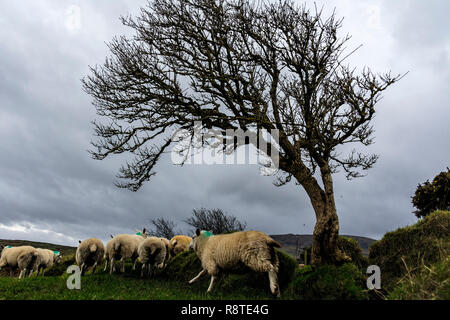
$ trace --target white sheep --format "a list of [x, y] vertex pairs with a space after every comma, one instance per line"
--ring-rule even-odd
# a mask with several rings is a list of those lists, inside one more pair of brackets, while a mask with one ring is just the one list
[[169, 252], [171, 257], [173, 257], [179, 253], [190, 250], [189, 249], [189, 244], [191, 243], [192, 239], [191, 237], [183, 235], [176, 235], [170, 240], [169, 245]]
[[12, 274], [12, 270], [16, 268], [20, 270], [19, 278], [22, 278], [26, 276], [28, 271], [30, 276], [36, 265], [40, 264], [40, 257], [37, 250], [31, 246], [8, 247], [3, 248], [0, 260], [0, 269], [7, 266], [11, 268], [11, 276]]
[[124, 264], [125, 260], [130, 258], [133, 262], [133, 266], [132, 270], [135, 270], [136, 266], [136, 261], [138, 257], [138, 247], [141, 242], [147, 237], [145, 227], [142, 232], [143, 233], [139, 232], [135, 235], [125, 234], [120, 234], [116, 236], [111, 240], [109, 255], [110, 263], [110, 275], [115, 269], [115, 263], [116, 259], [120, 259], [120, 269], [122, 273], [125, 272], [125, 268]]
[[200, 273], [188, 283], [193, 283], [203, 275], [207, 273], [212, 276], [207, 292], [211, 292], [214, 283], [220, 271], [223, 271], [232, 269], [241, 263], [247, 266], [251, 269], [257, 272], [267, 272], [269, 277], [270, 288], [273, 295], [280, 296], [280, 292], [277, 277], [279, 265], [278, 257], [274, 247], [280, 247], [280, 244], [261, 231], [246, 231], [229, 234], [213, 235], [209, 232], [197, 229], [190, 246], [195, 251], [201, 262], [203, 268]]
[[95, 273], [95, 270], [98, 264], [100, 264], [105, 254], [105, 249], [104, 245], [102, 241], [96, 238], [90, 238], [79, 242], [80, 242], [76, 252], [76, 260], [77, 264], [81, 267], [81, 275], [84, 275], [84, 273], [88, 268], [92, 266], [92, 273]]
[[40, 257], [40, 263], [35, 265], [34, 271], [36, 271], [36, 275], [37, 277], [42, 269], [42, 275], [43, 277], [45, 273], [45, 269], [48, 268], [52, 267], [55, 263], [59, 263], [61, 261], [62, 257], [59, 251], [53, 251], [48, 249], [44, 249], [38, 248], [36, 249]]
[[148, 270], [148, 275], [151, 276], [155, 269], [155, 267], [160, 268], [160, 269], [164, 267], [166, 256], [166, 245], [161, 238], [153, 237], [148, 237], [139, 244], [138, 249], [139, 260], [142, 264], [141, 277], [143, 277], [146, 266]]

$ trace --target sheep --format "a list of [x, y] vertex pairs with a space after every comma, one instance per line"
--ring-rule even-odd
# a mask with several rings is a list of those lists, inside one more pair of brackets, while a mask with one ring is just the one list
[[211, 292], [215, 280], [216, 280], [220, 270], [229, 270], [241, 263], [247, 266], [254, 271], [259, 272], [267, 272], [269, 277], [270, 287], [271, 293], [277, 297], [281, 296], [277, 278], [279, 263], [277, 254], [274, 248], [281, 247], [279, 243], [274, 240], [264, 233], [257, 231], [245, 231], [228, 234], [214, 235], [210, 232], [197, 230], [189, 247], [194, 250], [201, 261], [202, 269], [198, 275], [188, 282], [191, 284], [196, 281], [203, 275], [207, 273], [212, 277], [207, 292]]
[[168, 239], [164, 238], [160, 238], [163, 243], [164, 243], [166, 251], [165, 260], [164, 258], [164, 263], [163, 267], [165, 267], [167, 264], [170, 258], [171, 258], [169, 250], [170, 243]]
[[191, 237], [183, 235], [176, 235], [170, 240], [169, 245], [169, 252], [171, 257], [173, 257], [179, 253], [184, 251], [188, 251], [189, 249], [189, 244], [191, 243], [192, 239]]
[[42, 276], [44, 276], [45, 272], [45, 268], [49, 268], [49, 267], [53, 266], [54, 263], [58, 263], [61, 261], [62, 257], [59, 251], [53, 251], [48, 249], [44, 249], [39, 248], [35, 249], [38, 251], [40, 258], [40, 263], [35, 265], [34, 271], [36, 271], [36, 275], [37, 277], [42, 269]]
[[0, 269], [8, 265], [11, 269], [11, 276], [12, 274], [12, 269], [18, 268], [20, 270], [19, 279], [25, 277], [28, 271], [30, 276], [35, 266], [40, 264], [40, 256], [38, 252], [34, 247], [30, 246], [21, 246], [17, 247], [5, 247], [2, 252], [0, 259]]
[[133, 261], [133, 265], [132, 270], [135, 270], [136, 266], [136, 261], [138, 257], [138, 247], [140, 243], [147, 237], [145, 227], [142, 232], [143, 233], [139, 232], [135, 235], [124, 234], [120, 234], [114, 237], [111, 241], [110, 247], [108, 253], [110, 261], [110, 273], [111, 275], [114, 269], [115, 272], [115, 261], [120, 258], [120, 267], [122, 274], [125, 270], [124, 261], [129, 258]]
[[96, 238], [91, 238], [78, 242], [80, 243], [76, 251], [76, 262], [81, 268], [81, 275], [84, 275], [84, 272], [92, 265], [92, 273], [95, 273], [95, 270], [98, 264], [100, 264], [105, 254], [105, 249], [104, 245], [102, 241]]
[[148, 275], [151, 276], [154, 271], [155, 267], [160, 268], [160, 269], [164, 267], [166, 256], [166, 245], [161, 238], [153, 237], [149, 237], [139, 243], [138, 250], [139, 259], [142, 264], [141, 277], [143, 277], [145, 268], [148, 267]]

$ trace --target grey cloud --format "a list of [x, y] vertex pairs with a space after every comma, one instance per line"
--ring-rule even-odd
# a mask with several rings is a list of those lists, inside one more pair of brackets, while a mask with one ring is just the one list
[[[304, 190], [293, 183], [279, 188], [272, 185], [273, 177], [260, 177], [256, 166], [176, 166], [171, 164], [169, 155], [165, 155], [156, 168], [158, 174], [137, 193], [116, 188], [113, 184], [118, 168], [127, 157], [117, 157], [101, 161], [93, 161], [87, 152], [93, 132], [90, 122], [96, 118], [95, 111], [81, 88], [80, 79], [88, 74], [88, 65], [101, 64], [108, 53], [105, 43], [115, 35], [132, 32], [121, 26], [119, 15], [135, 14], [146, 1], [49, 1], [4, 3], [0, 26], [0, 238], [23, 238], [76, 245], [76, 240], [93, 236], [106, 240], [110, 233], [131, 232], [148, 224], [152, 218], [164, 216], [177, 222], [180, 228], [189, 229], [181, 220], [188, 217], [193, 208], [203, 207], [220, 208], [248, 222], [248, 227], [271, 233], [312, 233], [315, 221], [314, 212]], [[376, 143], [368, 149], [381, 155], [380, 160], [366, 177], [348, 182], [342, 173], [335, 176], [335, 192], [342, 233], [380, 238], [387, 231], [415, 222], [410, 199], [418, 183], [431, 178], [450, 164], [448, 118], [449, 90], [448, 22], [443, 20], [445, 10], [436, 2], [386, 1], [379, 2], [392, 46], [386, 47], [381, 38], [366, 38], [370, 48], [378, 46], [377, 51], [362, 50], [357, 62], [371, 61], [378, 55], [392, 67], [395, 72], [411, 71], [401, 82], [388, 90], [379, 105], [375, 123]], [[81, 10], [81, 29], [70, 33], [65, 26], [68, 6], [79, 5]], [[348, 2], [334, 1], [333, 5], [345, 13], [350, 34], [365, 28], [351, 24], [358, 13]], [[1, 226], [30, 226], [27, 232], [12, 231]]]

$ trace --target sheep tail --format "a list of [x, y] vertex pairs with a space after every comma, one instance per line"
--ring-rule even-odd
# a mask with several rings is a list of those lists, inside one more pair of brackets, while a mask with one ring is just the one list
[[93, 245], [92, 243], [89, 247], [90, 252], [93, 253], [97, 251], [97, 245], [93, 243]]

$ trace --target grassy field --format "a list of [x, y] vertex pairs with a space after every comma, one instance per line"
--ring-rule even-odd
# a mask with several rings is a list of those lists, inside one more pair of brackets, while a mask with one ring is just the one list
[[[116, 274], [110, 275], [101, 271], [95, 274], [86, 274], [81, 281], [81, 290], [69, 290], [66, 285], [68, 275], [45, 277], [34, 277], [23, 279], [0, 277], [0, 300], [26, 300], [30, 299], [35, 300], [145, 300], [153, 299], [158, 300], [230, 300], [241, 299], [250, 300], [255, 299], [259, 300], [272, 299], [270, 293], [248, 287], [237, 288], [232, 292], [225, 292], [219, 289], [214, 291], [210, 294], [205, 293], [209, 283], [208, 276], [192, 285], [185, 282], [163, 279], [165, 278], [141, 279], [135, 274]], [[283, 299], [289, 299], [288, 295], [284, 295]]]

